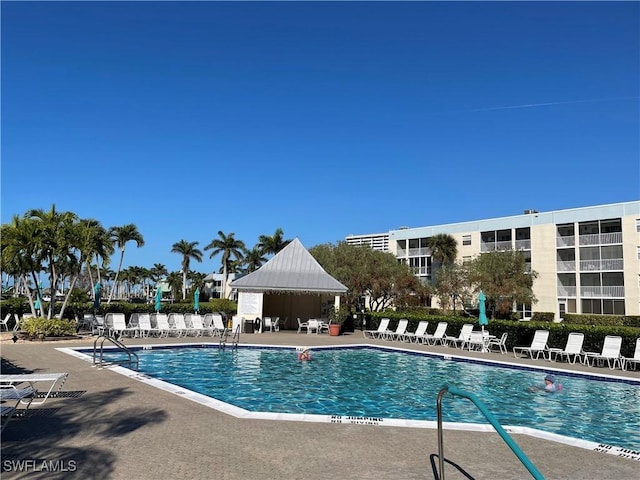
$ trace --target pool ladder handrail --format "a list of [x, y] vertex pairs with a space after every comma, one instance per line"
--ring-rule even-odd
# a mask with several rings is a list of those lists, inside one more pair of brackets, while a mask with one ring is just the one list
[[[93, 363], [94, 365], [98, 364], [99, 367], [103, 367], [104, 363], [103, 356], [104, 342], [108, 340], [119, 350], [127, 354], [128, 360], [124, 363], [128, 363], [129, 368], [137, 371], [139, 368], [139, 359], [137, 354], [126, 346], [116, 338], [108, 334], [102, 333], [94, 340], [93, 359]], [[99, 350], [99, 362], [96, 362], [98, 346], [98, 341], [100, 341]]]
[[[222, 333], [220, 337], [220, 342], [219, 347], [225, 349], [228, 341], [229, 334], [232, 332], [232, 328], [225, 328]], [[233, 331], [231, 339], [231, 344], [232, 342], [234, 348], [237, 348], [238, 343], [240, 339], [240, 325], [237, 325], [235, 331]]]
[[438, 438], [439, 474], [441, 480], [445, 480], [444, 467], [444, 448], [442, 418], [442, 398], [447, 392], [471, 400], [485, 417], [489, 421], [496, 431], [530, 473], [535, 480], [544, 480], [544, 477], [524, 453], [509, 434], [503, 428], [493, 414], [487, 408], [482, 401], [479, 400], [475, 394], [464, 391], [454, 387], [445, 386], [439, 392], [437, 398], [437, 416]]

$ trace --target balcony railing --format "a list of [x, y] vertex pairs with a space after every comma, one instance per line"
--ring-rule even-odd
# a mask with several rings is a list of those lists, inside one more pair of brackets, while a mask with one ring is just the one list
[[574, 261], [561, 261], [557, 262], [557, 271], [560, 272], [575, 272], [576, 270], [576, 262]]
[[515, 242], [515, 246], [517, 250], [530, 250], [531, 248], [531, 242], [530, 238], [525, 240], [516, 240]]
[[583, 246], [588, 245], [597, 245], [622, 244], [622, 232], [614, 232], [612, 233], [581, 235], [579, 237], [579, 244]]
[[498, 250], [500, 251], [511, 250], [513, 246], [511, 241], [503, 241], [499, 242], [487, 242], [481, 243], [481, 252], [490, 252]]
[[409, 257], [413, 257], [430, 256], [431, 252], [429, 248], [427, 247], [421, 247], [419, 248], [410, 248], [408, 251]]
[[623, 259], [604, 259], [602, 260], [584, 260], [580, 261], [580, 271], [607, 271], [624, 270], [624, 263]]
[[557, 293], [558, 297], [576, 297], [577, 290], [577, 286], [563, 286], [561, 285], [557, 287]]
[[581, 297], [586, 298], [624, 298], [624, 286], [586, 286], [580, 288]]
[[398, 258], [402, 258], [406, 257], [406, 250], [401, 248], [398, 248], [396, 252], [396, 257]]
[[575, 246], [575, 237], [573, 236], [557, 236], [556, 239], [556, 246], [559, 247], [570, 247]]

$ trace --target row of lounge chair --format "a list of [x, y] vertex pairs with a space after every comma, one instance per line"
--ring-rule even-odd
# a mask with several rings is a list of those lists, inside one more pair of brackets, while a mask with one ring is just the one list
[[377, 330], [365, 330], [363, 333], [366, 338], [379, 339], [393, 341], [400, 341], [433, 345], [440, 345], [472, 350], [491, 350], [496, 349], [502, 353], [507, 353], [506, 347], [507, 333], [503, 334], [500, 338], [491, 337], [487, 333], [473, 331], [474, 324], [464, 324], [458, 336], [450, 336], [446, 334], [448, 322], [439, 322], [433, 334], [427, 333], [428, 321], [420, 321], [414, 332], [407, 332], [408, 319], [400, 319], [395, 331], [389, 329], [390, 318], [382, 318]]
[[551, 361], [563, 360], [574, 364], [578, 361], [585, 365], [596, 366], [602, 366], [606, 363], [610, 369], [620, 368], [621, 370], [636, 369], [640, 361], [640, 337], [636, 339], [634, 357], [626, 357], [621, 355], [622, 337], [610, 335], [605, 336], [601, 352], [591, 352], [583, 350], [584, 334], [579, 332], [573, 332], [569, 333], [566, 344], [564, 348], [551, 348], [547, 345], [549, 334], [549, 330], [536, 330], [530, 346], [513, 346], [514, 357], [525, 356], [537, 359], [541, 356]]
[[97, 334], [106, 333], [112, 336], [119, 336], [137, 338], [145, 338], [151, 336], [157, 337], [216, 336], [220, 336], [225, 330], [224, 320], [221, 314], [205, 314], [207, 315], [173, 313], [169, 314], [159, 313], [150, 314], [146, 313], [136, 313], [132, 314], [128, 324], [124, 313], [107, 313], [103, 319], [96, 317], [84, 319], [90, 323], [93, 333]]

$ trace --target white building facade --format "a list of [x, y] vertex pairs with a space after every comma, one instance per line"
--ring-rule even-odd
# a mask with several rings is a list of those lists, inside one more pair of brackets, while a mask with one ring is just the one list
[[[448, 234], [457, 240], [459, 261], [469, 260], [482, 253], [508, 249], [519, 250], [524, 253], [529, 268], [539, 274], [532, 289], [538, 301], [534, 306], [525, 305], [517, 307], [523, 318], [530, 318], [532, 312], [555, 312], [557, 318], [562, 318], [565, 313], [626, 315], [640, 315], [640, 201], [628, 202], [546, 212], [527, 210], [522, 215], [450, 224], [393, 230], [389, 231], [388, 250], [415, 270], [417, 276], [427, 281], [432, 281], [432, 262], [427, 240], [437, 234]], [[372, 235], [352, 236], [347, 237], [347, 243], [355, 245], [358, 237], [366, 239]]]

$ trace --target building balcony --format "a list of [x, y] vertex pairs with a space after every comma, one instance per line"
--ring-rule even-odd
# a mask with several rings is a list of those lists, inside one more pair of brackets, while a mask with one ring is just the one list
[[525, 240], [516, 240], [515, 243], [515, 248], [518, 250], [530, 250], [531, 248], [531, 242], [530, 238]]
[[605, 259], [601, 260], [584, 260], [580, 261], [580, 269], [582, 272], [587, 271], [591, 272], [594, 271], [620, 271], [624, 270], [624, 263], [623, 259]]
[[559, 248], [567, 247], [571, 247], [575, 246], [575, 237], [573, 236], [559, 236], [557, 237], [556, 238], [556, 246]]
[[575, 272], [576, 270], [576, 262], [574, 261], [560, 261], [558, 262], [557, 263], [557, 267], [556, 267], [558, 272]]
[[427, 247], [423, 247], [419, 248], [410, 248], [408, 251], [408, 256], [411, 257], [423, 257], [430, 256], [431, 252], [429, 248]]
[[624, 298], [624, 286], [586, 286], [580, 288], [581, 298]]
[[560, 297], [574, 297], [575, 299], [577, 292], [577, 287], [575, 286], [565, 286], [559, 285], [557, 288], [557, 296]]
[[581, 246], [594, 245], [603, 245], [618, 244], [622, 244], [622, 232], [614, 232], [612, 233], [599, 234], [581, 235], [579, 237], [579, 243]]
[[512, 250], [513, 246], [511, 241], [501, 241], [499, 242], [487, 242], [481, 243], [480, 249], [482, 253], [492, 252], [495, 251], [499, 251]]

